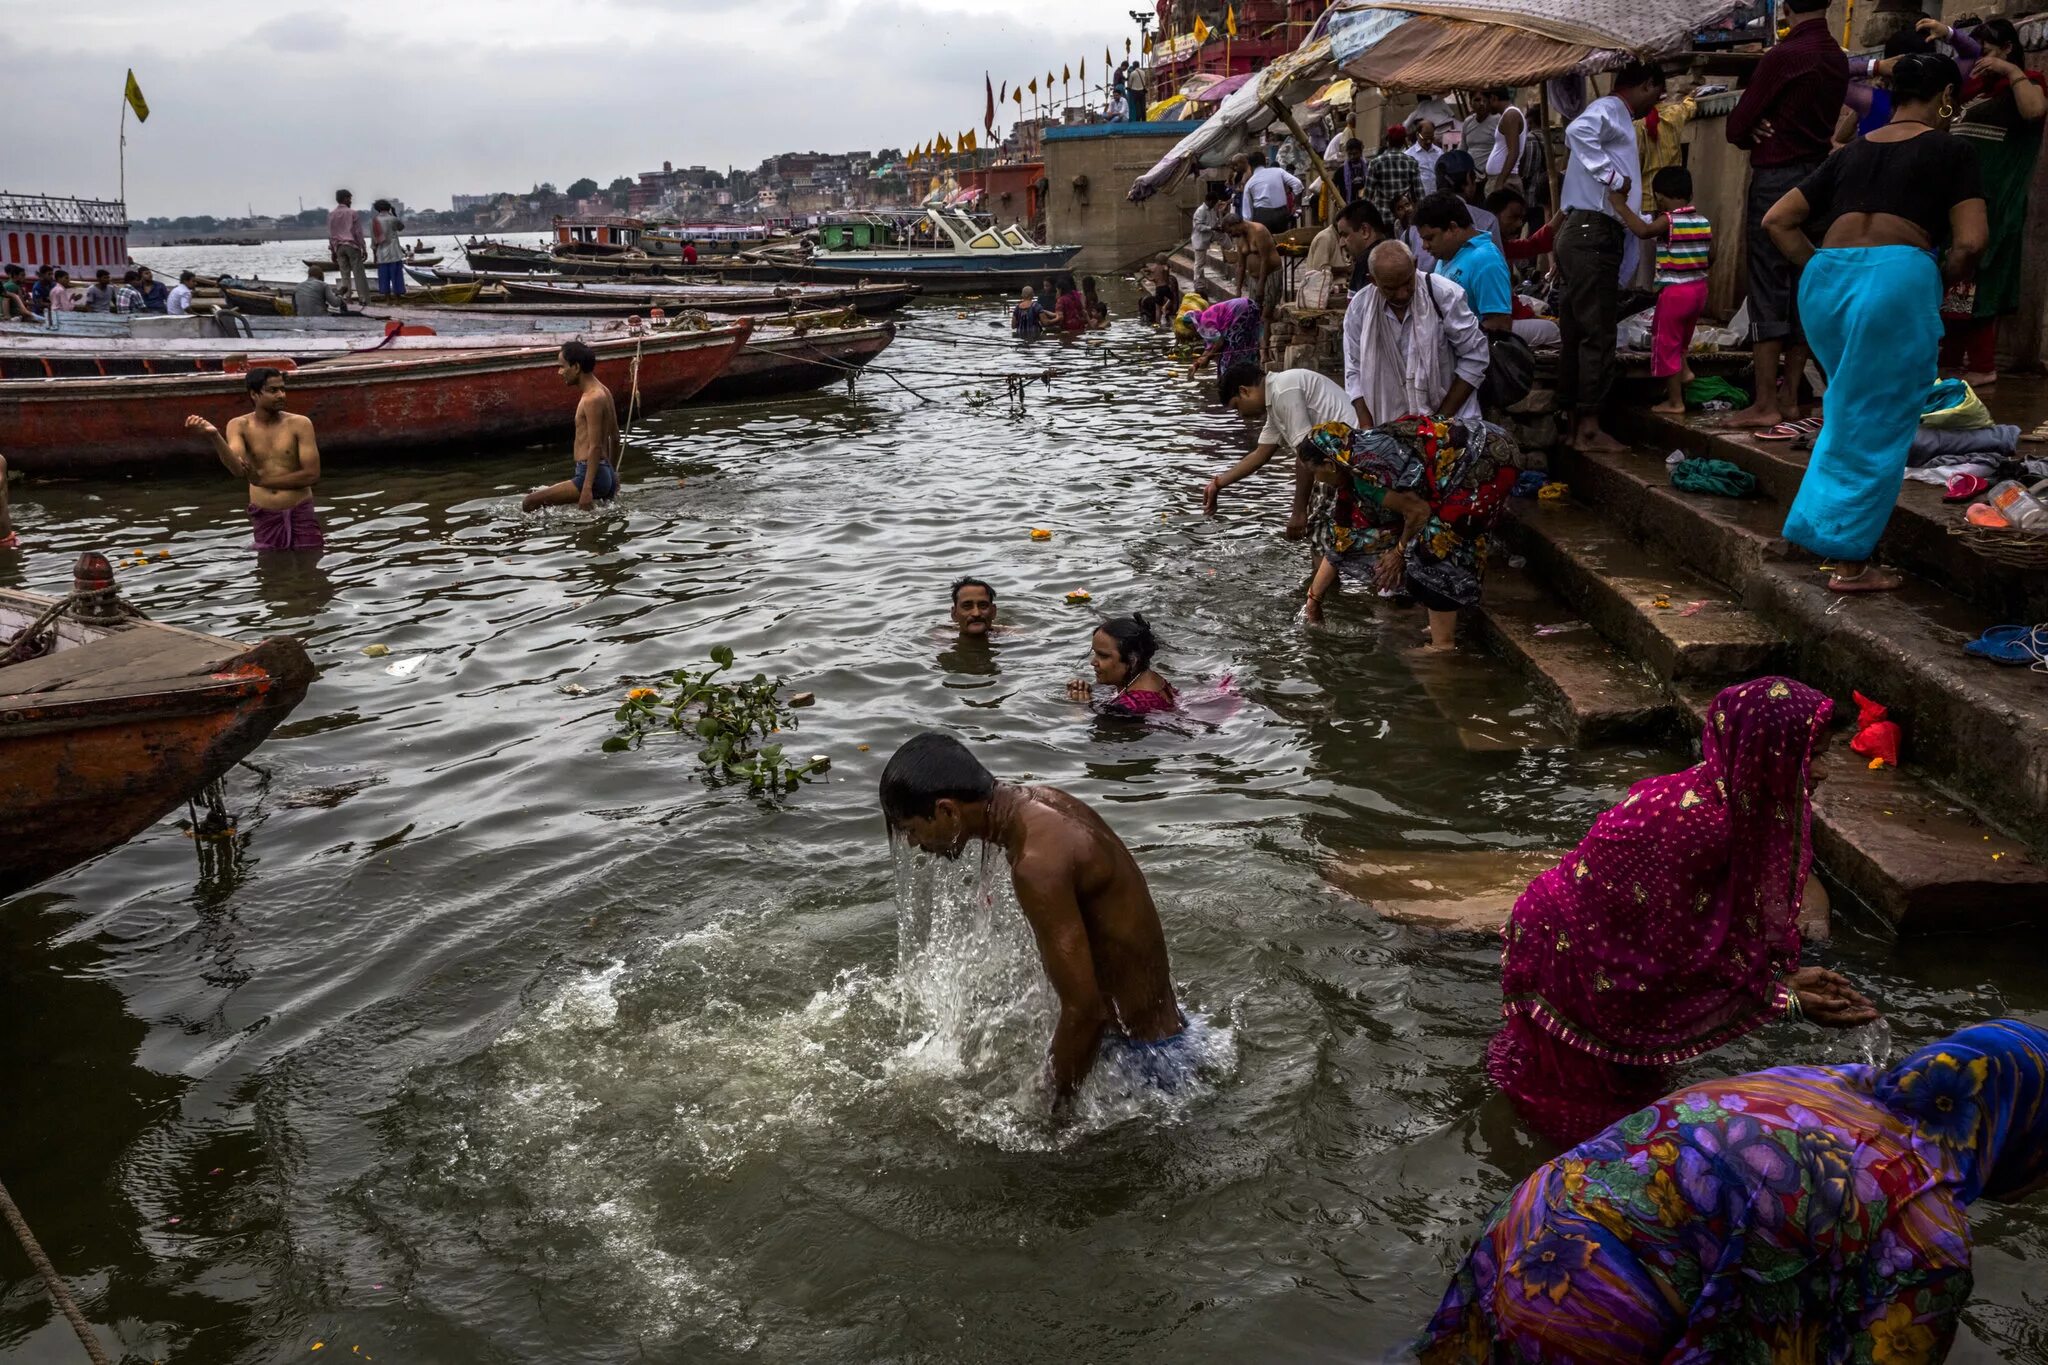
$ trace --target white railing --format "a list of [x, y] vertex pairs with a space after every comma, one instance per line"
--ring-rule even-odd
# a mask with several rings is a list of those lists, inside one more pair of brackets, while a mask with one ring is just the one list
[[0, 191], [0, 221], [63, 227], [127, 228], [126, 206], [122, 202], [22, 194]]

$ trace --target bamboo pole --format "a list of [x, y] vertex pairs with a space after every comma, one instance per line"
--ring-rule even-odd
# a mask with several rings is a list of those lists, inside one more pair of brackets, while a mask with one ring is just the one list
[[1323, 159], [1288, 108], [1278, 98], [1267, 101], [1268, 105], [1306, 152], [1318, 177], [1328, 189], [1332, 202], [1341, 201], [1342, 192], [1329, 171]]
[[1541, 133], [1549, 196], [1548, 217], [1554, 217], [1561, 209], [1561, 174], [1555, 149], [1551, 138], [1552, 112], [1546, 84], [1539, 84], [1540, 108], [1542, 122]]

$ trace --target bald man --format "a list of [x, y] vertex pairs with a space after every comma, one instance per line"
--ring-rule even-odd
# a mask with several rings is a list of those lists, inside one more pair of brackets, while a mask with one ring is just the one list
[[1343, 329], [1345, 384], [1362, 428], [1419, 413], [1476, 421], [1481, 415], [1477, 395], [1487, 370], [1489, 351], [1486, 338], [1462, 288], [1448, 278], [1418, 273], [1414, 254], [1400, 241], [1385, 241], [1373, 248], [1367, 260], [1371, 283], [1354, 295], [1347, 309]]

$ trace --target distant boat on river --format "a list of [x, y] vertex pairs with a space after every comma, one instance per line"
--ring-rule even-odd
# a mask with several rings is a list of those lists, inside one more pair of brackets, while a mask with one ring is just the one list
[[0, 665], [0, 799], [8, 813], [8, 837], [0, 842], [0, 897], [6, 897], [127, 841], [200, 792], [257, 747], [302, 699], [316, 672], [301, 643], [282, 636], [251, 645], [148, 621], [116, 598], [113, 572], [105, 556], [90, 552], [79, 558], [69, 599], [0, 589], [0, 652], [12, 651]]
[[905, 226], [873, 214], [826, 224], [816, 232], [816, 241], [746, 253], [744, 259], [780, 267], [787, 278], [805, 282], [834, 283], [886, 279], [914, 280], [931, 291], [998, 292], [1041, 283], [1047, 275], [1062, 270], [1083, 249], [1079, 246], [1036, 244], [1017, 226], [982, 225], [958, 210], [933, 207]]

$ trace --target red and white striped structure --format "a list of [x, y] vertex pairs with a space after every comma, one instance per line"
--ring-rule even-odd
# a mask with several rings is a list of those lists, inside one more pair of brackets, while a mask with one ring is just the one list
[[74, 275], [104, 267], [119, 273], [129, 262], [125, 205], [120, 202], [0, 192], [0, 265], [21, 264], [31, 275], [43, 263], [69, 270]]

